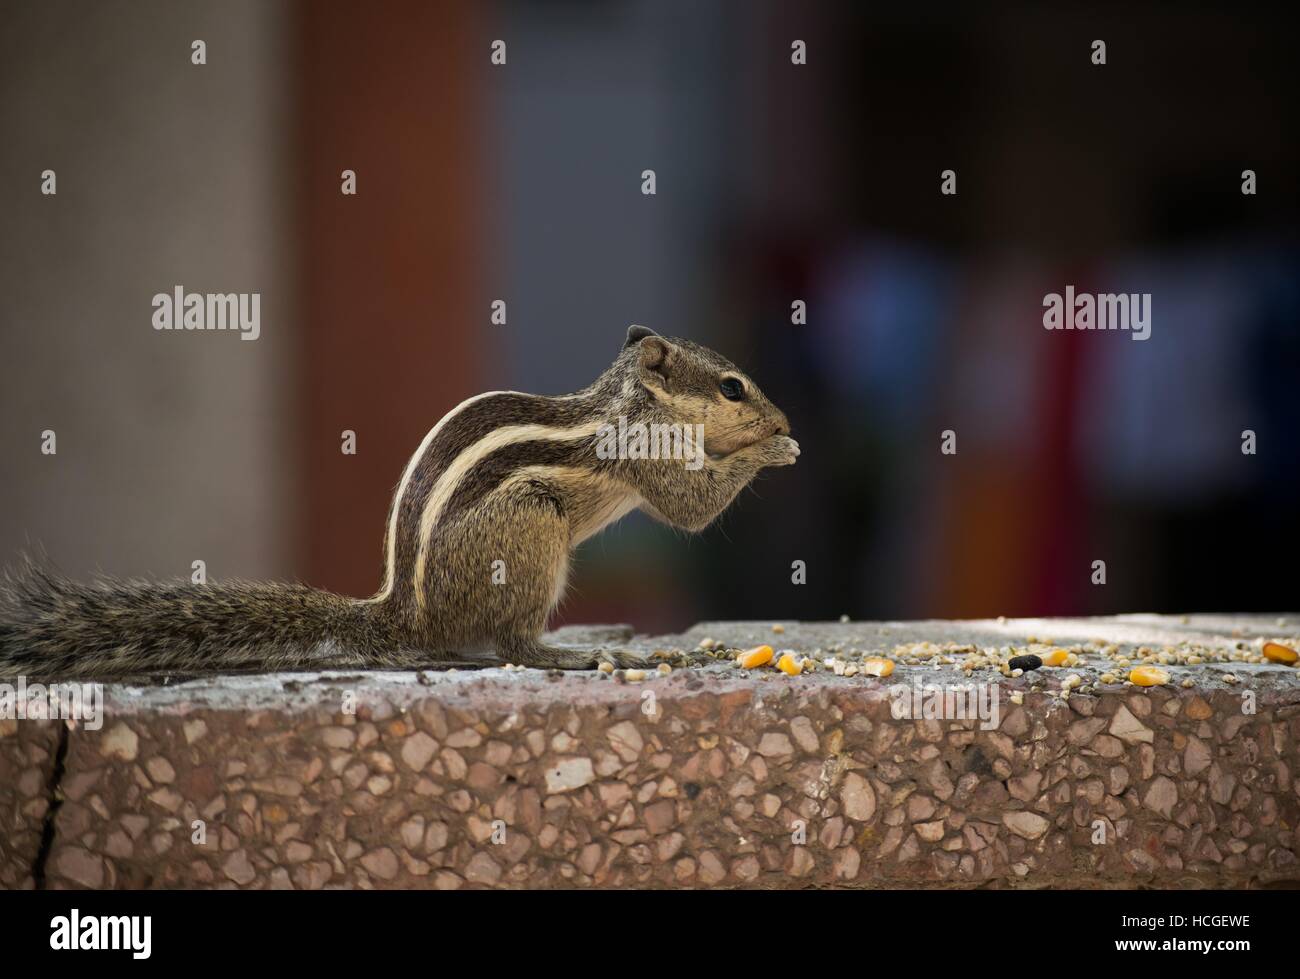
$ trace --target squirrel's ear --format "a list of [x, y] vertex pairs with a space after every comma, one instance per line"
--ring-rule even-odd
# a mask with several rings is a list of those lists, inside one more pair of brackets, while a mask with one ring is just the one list
[[637, 357], [640, 377], [643, 384], [652, 389], [664, 389], [667, 378], [671, 375], [678, 350], [676, 346], [657, 334], [649, 333], [636, 341]]
[[646, 337], [658, 336], [655, 332], [646, 327], [638, 325], [631, 325], [628, 330], [625, 341], [624, 348], [633, 346]]
[[640, 325], [631, 325], [628, 330], [624, 348], [636, 347], [638, 351], [638, 361], [643, 381], [654, 387], [662, 388], [664, 379], [669, 374], [676, 347], [652, 330]]

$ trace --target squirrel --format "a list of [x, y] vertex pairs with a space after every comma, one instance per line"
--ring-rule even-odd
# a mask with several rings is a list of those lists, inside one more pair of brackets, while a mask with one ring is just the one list
[[[385, 528], [383, 587], [369, 599], [347, 597], [297, 584], [236, 582], [205, 584], [102, 580], [88, 584], [73, 582], [30, 560], [0, 580], [0, 674], [62, 678], [346, 668], [420, 668], [487, 653], [500, 661], [538, 668], [591, 669], [606, 659], [619, 666], [635, 665], [637, 654], [618, 650], [587, 651], [544, 644], [540, 638], [565, 589], [573, 550], [579, 543], [636, 508], [674, 527], [697, 533], [713, 521], [762, 468], [793, 464], [800, 452], [785, 415], [732, 363], [704, 346], [633, 325], [616, 360], [590, 386], [572, 395], [549, 397], [506, 391], [472, 396], [445, 415], [424, 437], [396, 485]], [[653, 458], [639, 432], [671, 433], [691, 458]], [[630, 431], [640, 443], [614, 450], [614, 435]]]

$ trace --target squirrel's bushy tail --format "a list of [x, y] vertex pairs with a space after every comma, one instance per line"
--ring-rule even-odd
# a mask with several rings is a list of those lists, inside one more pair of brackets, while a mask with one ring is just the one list
[[185, 582], [162, 583], [101, 579], [88, 583], [74, 582], [29, 559], [0, 577], [0, 678], [22, 675], [43, 679], [119, 677], [162, 672], [182, 674], [327, 668], [374, 665], [395, 654], [392, 636], [373, 605], [299, 585], [240, 582], [198, 585]]

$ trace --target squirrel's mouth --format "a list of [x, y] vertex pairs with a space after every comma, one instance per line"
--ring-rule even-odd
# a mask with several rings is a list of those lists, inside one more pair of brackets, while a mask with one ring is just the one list
[[743, 449], [762, 441], [762, 436], [755, 434], [749, 437], [742, 437], [724, 444], [710, 444], [706, 442], [704, 448], [705, 454], [710, 460], [717, 461], [723, 459]]
[[704, 454], [713, 461], [721, 460], [738, 451], [758, 444], [775, 435], [789, 435], [789, 425], [784, 416], [751, 418], [734, 424], [713, 427], [700, 426], [704, 435], [703, 444]]

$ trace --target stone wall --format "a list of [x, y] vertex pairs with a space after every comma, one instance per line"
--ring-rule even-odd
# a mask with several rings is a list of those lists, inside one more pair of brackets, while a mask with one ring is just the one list
[[60, 723], [47, 721], [20, 721], [12, 719], [0, 719], [0, 887], [29, 889], [35, 884], [34, 876], [42, 850], [42, 838], [50, 811], [53, 779], [60, 747]]
[[[723, 659], [645, 677], [510, 670], [239, 677], [110, 689], [102, 730], [71, 729], [54, 791], [58, 728], [50, 722], [17, 722], [0, 729], [0, 884], [32, 887], [42, 858], [48, 887], [583, 887], [587, 886], [1142, 887], [1261, 886], [1299, 880], [1300, 690], [1294, 668], [1241, 662], [1167, 666], [1173, 682], [1149, 688], [1095, 682], [1109, 662], [1085, 643], [1229, 654], [1281, 629], [1273, 619], [1133, 619], [811, 625], [707, 624], [684, 635], [623, 641], [651, 655], [691, 649], [706, 635], [740, 648], [763, 641], [824, 656], [892, 651], [898, 665], [891, 678], [739, 670]], [[1015, 647], [1030, 637], [1080, 651], [1082, 664], [1012, 676], [975, 671], [999, 696], [998, 722], [894, 717], [890, 684], [963, 682], [957, 656], [929, 649], [900, 654], [898, 644], [918, 641]], [[573, 631], [558, 638], [581, 644], [601, 637]], [[1062, 699], [1061, 683], [1075, 673], [1083, 682]], [[48, 823], [48, 853], [37, 855]]]

